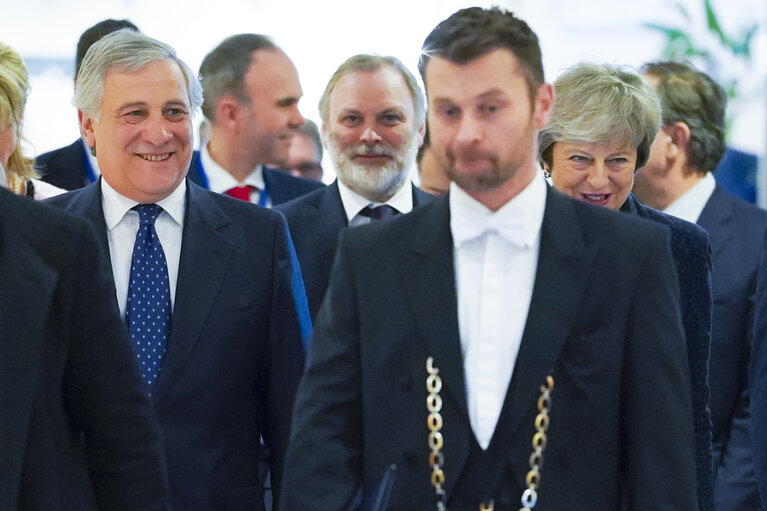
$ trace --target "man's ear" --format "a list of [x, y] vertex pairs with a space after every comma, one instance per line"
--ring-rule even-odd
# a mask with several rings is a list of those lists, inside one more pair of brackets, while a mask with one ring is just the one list
[[240, 118], [240, 114], [242, 113], [243, 107], [234, 97], [225, 95], [220, 98], [216, 106], [215, 115], [215, 121], [219, 126], [223, 126], [229, 130], [239, 131], [241, 123]]
[[554, 103], [554, 90], [550, 83], [542, 83], [537, 90], [535, 100], [535, 108], [533, 112], [533, 125], [536, 130], [541, 129], [547, 125], [551, 116]]
[[418, 140], [417, 147], [419, 147], [420, 148], [423, 144], [424, 139], [426, 130], [426, 125], [425, 121], [423, 122], [422, 122], [417, 132]]
[[93, 151], [96, 145], [96, 140], [94, 126], [95, 122], [96, 122], [92, 116], [79, 110], [78, 111], [78, 117], [81, 135], [87, 146]]
[[662, 129], [668, 138], [667, 150], [666, 154], [667, 158], [675, 158], [681, 155], [687, 155], [687, 148], [690, 142], [690, 138], [691, 134], [689, 126], [683, 122], [677, 122], [672, 124], [664, 126]]

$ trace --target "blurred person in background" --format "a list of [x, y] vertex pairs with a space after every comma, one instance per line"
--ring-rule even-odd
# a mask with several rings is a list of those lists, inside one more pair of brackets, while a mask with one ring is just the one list
[[539, 134], [539, 150], [541, 162], [556, 189], [581, 201], [649, 219], [667, 226], [671, 233], [671, 246], [680, 286], [683, 325], [686, 333], [692, 401], [699, 506], [702, 511], [713, 511], [712, 483], [711, 424], [709, 404], [708, 365], [711, 334], [711, 252], [707, 233], [697, 225], [656, 211], [641, 204], [631, 193], [635, 173], [648, 159], [651, 145], [661, 124], [661, 107], [653, 88], [642, 76], [628, 69], [596, 64], [579, 64], [565, 71], [555, 82], [555, 103], [549, 123]]
[[238, 34], [225, 39], [204, 58], [199, 71], [204, 97], [202, 112], [210, 124], [210, 137], [192, 160], [188, 178], [202, 187], [266, 207], [273, 207], [325, 186], [316, 181], [294, 177], [277, 169], [285, 166], [292, 139], [304, 120], [298, 109], [298, 102], [303, 94], [296, 69], [289, 57], [267, 37], [259, 34]]
[[5, 169], [3, 177], [6, 187], [17, 194], [42, 199], [56, 195], [65, 191], [39, 180], [39, 176], [33, 166], [33, 160], [24, 155], [22, 146], [23, 140], [21, 133], [24, 110], [30, 89], [27, 70], [19, 54], [0, 41], [0, 166]]
[[297, 129], [291, 141], [287, 159], [284, 166], [289, 173], [295, 177], [301, 177], [318, 181], [322, 180], [323, 171], [322, 166], [322, 161], [323, 153], [321, 136], [317, 126], [312, 120], [305, 120], [305, 123]]
[[[711, 351], [709, 364], [710, 404], [713, 428], [714, 506], [717, 511], [759, 510], [759, 496], [753, 453], [767, 448], [767, 409], [763, 409], [767, 400], [760, 398], [752, 419], [760, 425], [760, 434], [752, 435], [750, 430], [752, 418], [749, 386], [749, 368], [753, 337], [754, 304], [762, 236], [767, 228], [767, 212], [726, 192], [716, 181], [713, 174], [725, 151], [725, 119], [727, 96], [725, 90], [710, 77], [687, 63], [661, 61], [645, 64], [642, 70], [655, 89], [661, 103], [663, 122], [652, 144], [648, 161], [637, 173], [633, 191], [642, 202], [663, 212], [697, 224], [708, 232], [712, 249], [712, 281], [713, 303]], [[767, 478], [762, 486], [767, 492]]]
[[[96, 158], [90, 151], [82, 139], [78, 139], [69, 145], [40, 155], [35, 159], [35, 166], [40, 174], [43, 181], [66, 190], [72, 190], [84, 187], [98, 179], [100, 172]], [[127, 19], [121, 20], [107, 19], [97, 23], [83, 32], [79, 38], [76, 50], [74, 88], [77, 89], [77, 76], [89, 47], [106, 35], [120, 29], [129, 29], [139, 32], [137, 26]]]

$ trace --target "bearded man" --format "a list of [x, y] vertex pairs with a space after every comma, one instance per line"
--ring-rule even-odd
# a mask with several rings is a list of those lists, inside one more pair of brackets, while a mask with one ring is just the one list
[[425, 111], [424, 96], [414, 77], [397, 58], [361, 54], [349, 58], [333, 74], [319, 102], [323, 140], [339, 178], [327, 187], [279, 206], [276, 210], [282, 212], [287, 218], [304, 279], [311, 317], [313, 321], [325, 294], [340, 231], [349, 226], [356, 226], [408, 212], [431, 201], [433, 197], [412, 185], [406, 186], [418, 148], [422, 144], [425, 127]]

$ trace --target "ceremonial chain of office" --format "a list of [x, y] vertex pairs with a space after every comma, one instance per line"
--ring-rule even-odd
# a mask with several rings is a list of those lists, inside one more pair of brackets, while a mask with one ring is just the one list
[[[446, 493], [443, 487], [445, 481], [444, 464], [444, 457], [441, 451], [444, 445], [444, 439], [441, 431], [443, 424], [442, 411], [442, 399], [439, 394], [442, 388], [442, 381], [439, 375], [439, 370], [434, 364], [433, 357], [428, 357], [426, 363], [427, 376], [426, 387], [428, 392], [427, 401], [427, 409], [429, 413], [427, 423], [429, 430], [428, 443], [430, 451], [429, 460], [429, 465], [432, 470], [431, 483], [438, 499], [437, 504], [437, 511], [447, 511], [446, 502]], [[525, 479], [527, 487], [521, 498], [522, 507], [519, 511], [532, 511], [537, 502], [537, 491], [540, 485], [544, 451], [547, 443], [547, 432], [550, 422], [549, 412], [551, 404], [551, 396], [554, 386], [554, 378], [549, 374], [545, 379], [545, 384], [540, 386], [541, 392], [537, 404], [539, 412], [535, 419], [536, 432], [533, 437], [532, 442], [533, 451], [529, 459], [530, 468]], [[494, 511], [494, 500], [479, 505], [479, 511]]]

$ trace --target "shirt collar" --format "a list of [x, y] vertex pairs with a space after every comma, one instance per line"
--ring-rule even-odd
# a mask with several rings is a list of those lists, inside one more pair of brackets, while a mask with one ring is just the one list
[[[341, 200], [347, 217], [347, 221], [351, 221], [359, 212], [367, 206], [376, 207], [384, 203], [372, 202], [350, 189], [339, 180], [337, 180]], [[409, 213], [413, 208], [413, 201], [412, 186], [408, 179], [393, 196], [385, 203], [394, 208], [400, 213]]]
[[[109, 185], [106, 180], [102, 178], [100, 182], [102, 197], [102, 203], [107, 229], [110, 231], [119, 224], [128, 212], [139, 203], [120, 194]], [[169, 196], [156, 203], [180, 226], [183, 226], [186, 192], [186, 180], [183, 180]]]
[[498, 232], [509, 242], [524, 248], [532, 248], [539, 238], [545, 207], [547, 185], [541, 173], [536, 172], [532, 180], [521, 192], [495, 212], [489, 209], [452, 182], [449, 190], [450, 224], [455, 248], [490, 231]]
[[696, 223], [706, 204], [714, 191], [716, 184], [714, 176], [709, 172], [692, 187], [666, 207], [663, 212], [693, 223]]
[[205, 174], [208, 180], [209, 190], [219, 193], [223, 193], [234, 187], [250, 185], [260, 190], [264, 190], [265, 184], [263, 174], [263, 166], [259, 165], [248, 175], [244, 181], [239, 182], [225, 169], [212, 159], [207, 149], [207, 143], [200, 148], [200, 161]]

